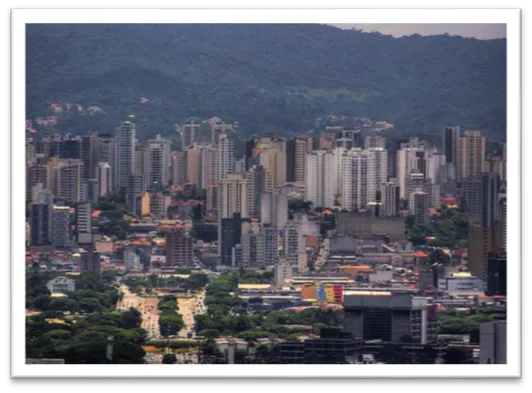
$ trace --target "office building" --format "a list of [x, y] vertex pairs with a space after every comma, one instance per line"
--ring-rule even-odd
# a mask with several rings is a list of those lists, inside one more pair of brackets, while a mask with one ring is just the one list
[[67, 206], [53, 206], [52, 211], [52, 231], [51, 242], [54, 247], [61, 248], [66, 248], [71, 245], [70, 232], [70, 208]]
[[443, 129], [442, 138], [442, 151], [445, 158], [445, 165], [447, 168], [449, 176], [449, 180], [460, 181], [460, 169], [461, 168], [460, 161], [461, 156], [460, 151], [460, 130], [459, 126], [448, 126]]
[[115, 182], [117, 189], [126, 189], [128, 184], [129, 177], [134, 173], [135, 165], [135, 124], [129, 121], [124, 121], [116, 130], [115, 147], [116, 151], [115, 155], [116, 161], [115, 169], [116, 177]]
[[467, 259], [468, 267], [471, 273], [476, 276], [486, 280], [488, 255], [490, 253], [497, 253], [504, 252], [502, 241], [503, 237], [502, 230], [502, 225], [500, 221], [496, 221], [489, 227], [483, 227], [479, 225], [470, 223], [468, 230], [468, 248]]
[[80, 252], [80, 270], [82, 273], [86, 272], [98, 275], [100, 274], [100, 253], [94, 251], [92, 246], [87, 245], [87, 249], [83, 248]]
[[507, 364], [507, 336], [506, 321], [497, 321], [495, 322], [489, 322], [480, 324], [480, 345], [479, 364]]
[[33, 204], [31, 208], [31, 221], [30, 244], [32, 246], [42, 246], [50, 244], [50, 235], [51, 237], [50, 229], [51, 225], [50, 224], [51, 219], [50, 214], [50, 205], [40, 204]]
[[438, 292], [447, 296], [460, 295], [460, 293], [483, 292], [485, 287], [484, 282], [481, 278], [476, 277], [466, 272], [460, 272], [458, 273], [453, 273], [438, 279]]
[[264, 191], [265, 189], [266, 173], [265, 169], [260, 165], [253, 165], [246, 174], [247, 187], [246, 185], [247, 193], [246, 199], [247, 199], [248, 212], [249, 218], [256, 218], [262, 221], [262, 207]]
[[463, 136], [460, 137], [460, 179], [478, 176], [483, 172], [484, 168], [485, 152], [486, 142], [485, 138], [480, 131], [465, 131]]
[[[71, 134], [67, 134], [62, 140], [53, 142], [51, 155], [59, 158], [66, 159], [82, 159], [82, 138], [78, 137], [75, 137]], [[85, 166], [85, 159], [84, 164]]]
[[484, 173], [473, 177], [464, 177], [462, 183], [462, 196], [465, 201], [466, 207], [470, 215], [471, 221], [485, 227], [491, 226], [496, 219], [498, 214], [499, 186], [499, 178], [497, 174], [493, 173]]
[[92, 179], [96, 177], [96, 167], [100, 160], [99, 156], [100, 150], [100, 143], [99, 134], [96, 132], [91, 132], [81, 137], [81, 158], [83, 162], [83, 179]]
[[506, 210], [507, 208], [506, 195], [506, 191], [504, 188], [504, 192], [499, 193], [498, 198], [498, 211], [497, 220], [501, 222], [502, 238], [502, 247], [505, 251], [506, 249], [507, 222]]
[[77, 241], [79, 245], [92, 244], [93, 242], [92, 214], [92, 206], [90, 202], [81, 202], [76, 205], [75, 218], [75, 223], [77, 235]]
[[220, 228], [219, 245], [221, 260], [221, 264], [227, 266], [232, 266], [234, 257], [234, 249], [237, 244], [241, 244], [242, 229], [241, 216], [239, 213], [234, 213], [231, 218], [222, 218]]
[[193, 266], [193, 240], [190, 236], [186, 234], [180, 229], [173, 229], [166, 232], [166, 266]]
[[487, 272], [486, 295], [489, 296], [507, 296], [507, 266], [506, 253], [487, 253]]
[[414, 343], [424, 344], [435, 343], [437, 335], [437, 306], [429, 304], [427, 298], [413, 296], [409, 294], [393, 294], [389, 292], [364, 292], [359, 294], [345, 294], [343, 304], [345, 312], [343, 331], [350, 333], [354, 337], [361, 337], [364, 341], [371, 340], [381, 340], [385, 342], [399, 343], [407, 339]]

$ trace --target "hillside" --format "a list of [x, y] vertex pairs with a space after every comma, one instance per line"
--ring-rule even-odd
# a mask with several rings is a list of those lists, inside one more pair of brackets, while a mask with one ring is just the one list
[[506, 108], [506, 40], [484, 41], [446, 36], [414, 36], [399, 38], [320, 25], [226, 25], [177, 24], [173, 25], [27, 25], [27, 115], [29, 119], [48, 114], [48, 102], [69, 102], [100, 107], [107, 115], [71, 117], [58, 125], [68, 131], [81, 132], [88, 128], [111, 131], [120, 119], [133, 112], [136, 116], [139, 132], [142, 136], [173, 133], [174, 125], [192, 116], [205, 118], [213, 116], [240, 122], [242, 133], [250, 134], [273, 131], [302, 131], [311, 128], [316, 117], [326, 113], [361, 116], [392, 122], [401, 133], [435, 133], [448, 123], [459, 123], [464, 127], [474, 127], [486, 130], [491, 139], [505, 138]]

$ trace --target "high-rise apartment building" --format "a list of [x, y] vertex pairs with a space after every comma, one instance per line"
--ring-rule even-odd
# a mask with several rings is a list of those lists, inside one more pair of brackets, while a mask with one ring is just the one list
[[208, 186], [206, 190], [206, 216], [212, 216], [216, 219], [218, 219], [218, 208], [219, 204], [218, 200], [219, 184], [213, 184]]
[[399, 187], [397, 180], [393, 178], [389, 181], [381, 184], [382, 208], [381, 216], [395, 216], [399, 215], [400, 206]]
[[397, 152], [397, 166], [396, 164], [397, 178], [400, 189], [400, 199], [408, 199], [409, 195], [408, 185], [408, 181], [412, 172], [419, 172], [423, 173], [421, 164], [418, 153], [422, 152], [422, 149], [418, 147], [404, 147]]
[[112, 191], [112, 173], [111, 166], [106, 162], [99, 162], [96, 167], [96, 178], [98, 186], [98, 196], [104, 196]]
[[116, 153], [115, 138], [109, 134], [99, 134], [99, 158], [100, 162], [106, 162], [110, 165], [111, 169], [111, 191], [115, 191], [115, 177]]
[[197, 146], [196, 146], [185, 149], [186, 159], [186, 182], [192, 184], [199, 185], [201, 181], [201, 149]]
[[468, 252], [467, 257], [468, 267], [472, 275], [479, 277], [486, 280], [488, 254], [504, 252], [503, 242], [502, 225], [500, 221], [495, 221], [490, 227], [483, 227], [478, 224], [470, 224], [468, 230]]
[[81, 148], [81, 156], [84, 166], [83, 179], [92, 179], [96, 177], [96, 167], [100, 159], [99, 155], [100, 151], [100, 140], [98, 132], [91, 132], [86, 135], [82, 135]]
[[182, 147], [185, 148], [191, 146], [198, 140], [201, 133], [200, 130], [200, 124], [193, 120], [190, 120], [185, 123], [181, 129]]
[[160, 192], [151, 192], [149, 201], [150, 205], [150, 212], [154, 215], [160, 218], [166, 218], [168, 214], [168, 209], [170, 205], [171, 201], [171, 197]]
[[158, 143], [149, 143], [146, 149], [147, 163], [147, 172], [144, 172], [146, 177], [146, 187], [148, 191], [153, 191], [162, 189], [166, 184], [165, 177], [164, 165], [164, 161], [163, 157], [164, 155], [163, 146]]
[[83, 175], [83, 162], [79, 159], [60, 159], [55, 161], [51, 169], [52, 181], [53, 186], [52, 190], [55, 195], [66, 199], [71, 202], [78, 202], [82, 200], [84, 196], [84, 191], [82, 179]]
[[415, 221], [416, 225], [425, 225], [428, 220], [428, 209], [429, 199], [428, 194], [420, 189], [410, 193], [409, 204], [410, 213], [415, 216]]
[[218, 145], [219, 151], [219, 161], [218, 168], [219, 172], [218, 179], [221, 180], [226, 178], [228, 174], [234, 172], [235, 159], [234, 146], [234, 138], [230, 132], [224, 132], [219, 135]]
[[186, 181], [187, 172], [186, 151], [173, 151], [171, 154], [171, 166], [172, 180], [172, 184], [183, 185]]
[[[150, 151], [150, 147], [152, 148], [158, 145], [161, 152], [162, 183], [165, 187], [171, 179], [171, 174], [170, 170], [171, 166], [171, 141], [163, 138], [157, 134], [155, 139], [150, 139], [148, 142], [148, 152]], [[152, 161], [152, 157], [148, 156], [148, 160]], [[150, 165], [148, 162], [148, 171], [150, 171]], [[154, 166], [157, 168], [158, 164]]]
[[361, 138], [361, 132], [360, 128], [355, 130], [342, 130], [340, 134], [342, 139], [348, 139], [352, 141], [352, 148], [360, 148], [362, 147]]
[[94, 247], [87, 245], [87, 248], [83, 248], [80, 254], [80, 268], [81, 272], [89, 272], [93, 274], [99, 275], [101, 266], [100, 265], [100, 253], [94, 251]]
[[144, 176], [139, 173], [135, 173], [130, 175], [127, 180], [126, 187], [126, 207], [127, 211], [131, 212], [135, 212], [137, 209], [135, 204], [137, 195], [140, 195], [146, 191], [144, 179]]
[[247, 173], [229, 173], [226, 178], [220, 181], [218, 189], [218, 197], [219, 203], [218, 212], [220, 218], [228, 218], [232, 217], [234, 213], [239, 213], [244, 218], [249, 218], [248, 193], [248, 188]]
[[278, 248], [277, 244], [278, 230], [277, 228], [270, 225], [267, 225], [255, 223], [244, 223], [242, 226], [242, 234], [241, 238], [242, 248], [242, 256], [241, 265], [246, 266], [263, 267], [276, 265], [278, 258]]
[[[208, 145], [206, 146], [200, 146], [201, 154], [200, 165], [201, 171], [200, 182], [199, 186], [202, 188], [206, 188], [210, 186], [218, 183], [220, 174], [219, 167], [220, 163], [219, 152], [218, 148]], [[234, 170], [229, 171], [234, 173]]]
[[260, 219], [263, 224], [270, 224], [282, 230], [287, 222], [288, 220], [288, 198], [280, 189], [275, 189], [270, 191], [264, 192], [260, 195], [261, 201], [261, 207]]
[[115, 182], [117, 189], [123, 188], [126, 189], [129, 177], [134, 173], [135, 165], [135, 124], [129, 121], [124, 121], [116, 130], [115, 144], [116, 154], [115, 152], [116, 162], [115, 167], [116, 177]]
[[283, 255], [286, 261], [295, 266], [298, 264], [298, 259], [299, 255], [306, 252], [306, 248], [305, 239], [303, 235], [302, 230], [299, 225], [297, 221], [289, 221], [285, 226], [283, 233]]
[[172, 229], [166, 233], [166, 266], [193, 266], [193, 240], [190, 236], [186, 234], [180, 229]]
[[507, 364], [507, 325], [506, 321], [496, 321], [494, 322], [480, 323], [480, 343], [479, 364]]
[[218, 146], [218, 145], [220, 141], [220, 135], [225, 133], [226, 134], [231, 135], [233, 132], [233, 124], [228, 122], [218, 121], [216, 123], [212, 125], [212, 142], [214, 146]]
[[337, 169], [338, 171], [337, 159], [333, 153], [326, 152], [325, 150], [318, 150], [307, 155], [307, 160], [306, 195], [306, 199], [312, 202], [314, 208], [321, 207], [333, 207], [335, 203], [335, 196], [337, 188]]
[[364, 149], [375, 148], [379, 148], [386, 149], [386, 138], [382, 136], [376, 135], [369, 135], [365, 137], [364, 145]]
[[332, 151], [335, 147], [335, 135], [332, 133], [322, 132], [319, 137], [319, 150]]
[[460, 179], [464, 178], [478, 176], [483, 172], [484, 166], [486, 141], [485, 138], [480, 131], [465, 131], [464, 136], [460, 137]]

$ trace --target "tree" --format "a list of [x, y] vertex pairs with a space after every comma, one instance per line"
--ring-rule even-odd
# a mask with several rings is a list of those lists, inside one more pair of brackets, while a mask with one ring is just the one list
[[439, 264], [446, 265], [450, 263], [450, 257], [444, 252], [440, 249], [433, 249], [429, 255], [429, 260], [431, 264]]
[[162, 364], [176, 364], [177, 362], [177, 358], [175, 354], [165, 354], [162, 361]]
[[413, 230], [415, 222], [415, 216], [411, 214], [410, 214], [406, 216], [405, 221], [405, 225], [408, 230]]

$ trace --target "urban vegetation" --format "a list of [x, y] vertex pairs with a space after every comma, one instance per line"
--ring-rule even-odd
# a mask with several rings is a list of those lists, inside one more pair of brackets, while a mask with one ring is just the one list
[[[466, 127], [487, 129], [491, 139], [504, 139], [506, 116], [505, 91], [506, 41], [502, 39], [485, 41], [447, 36], [413, 36], [400, 38], [321, 25], [262, 24], [176, 25], [35, 25], [28, 26], [27, 118], [49, 115], [48, 102], [68, 102], [100, 107], [105, 113], [86, 116], [75, 112], [60, 119], [57, 128], [68, 132], [91, 129], [110, 131], [127, 115], [135, 113], [138, 134], [145, 139], [156, 133], [173, 134], [180, 113], [203, 118], [215, 114], [221, 118], [240, 121], [240, 133], [248, 134], [287, 131], [302, 132], [314, 127], [317, 116], [329, 113], [385, 119], [393, 123], [401, 134], [437, 133], [450, 118]], [[141, 103], [141, 97], [149, 98], [149, 102]], [[141, 40], [151, 44], [139, 46]], [[238, 40], [239, 45], [227, 45]], [[216, 82], [207, 85], [206, 80]]]

